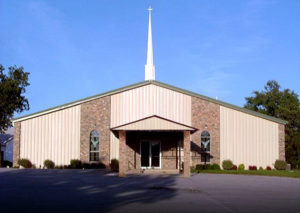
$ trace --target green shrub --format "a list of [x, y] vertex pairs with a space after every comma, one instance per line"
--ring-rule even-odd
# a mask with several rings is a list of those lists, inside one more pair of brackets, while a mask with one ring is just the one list
[[278, 170], [286, 170], [287, 163], [285, 161], [281, 160], [276, 160], [275, 163], [274, 167]]
[[240, 164], [238, 167], [238, 170], [243, 171], [245, 170], [245, 168], [244, 164]]
[[84, 169], [90, 169], [90, 164], [88, 163], [83, 163], [82, 166]]
[[264, 170], [263, 167], [260, 166], [259, 169], [259, 171], [263, 171]]
[[207, 164], [203, 165], [204, 170], [211, 170], [211, 165], [210, 164]]
[[88, 169], [102, 169], [107, 167], [102, 163], [100, 162], [98, 163], [94, 163], [88, 164], [90, 163], [84, 163], [82, 166], [83, 168]]
[[110, 167], [112, 171], [117, 172], [119, 169], [119, 161], [116, 159], [112, 159], [111, 162]]
[[53, 161], [49, 160], [45, 160], [44, 163], [44, 167], [48, 169], [53, 169], [55, 167], [55, 163]]
[[105, 164], [104, 164], [101, 162], [97, 163], [92, 163], [91, 166], [92, 169], [105, 169], [106, 168]]
[[80, 160], [76, 159], [72, 159], [70, 162], [70, 167], [73, 169], [78, 169], [82, 168], [82, 162]]
[[217, 164], [204, 164], [206, 165], [201, 164], [197, 164], [196, 166], [196, 170], [220, 170], [220, 166]]
[[234, 166], [232, 161], [230, 160], [225, 160], [222, 162], [222, 166], [224, 170], [231, 170], [233, 167]]
[[18, 165], [23, 167], [26, 168], [32, 168], [32, 164], [30, 160], [26, 159], [19, 159], [18, 161]]
[[197, 164], [196, 166], [196, 170], [203, 170], [204, 169], [204, 165], [200, 164]]
[[212, 170], [220, 170], [220, 166], [217, 164], [212, 164], [210, 168]]

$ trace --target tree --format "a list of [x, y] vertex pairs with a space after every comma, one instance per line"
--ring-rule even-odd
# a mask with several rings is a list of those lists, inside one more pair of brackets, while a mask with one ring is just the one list
[[300, 103], [298, 98], [298, 94], [288, 89], [280, 90], [280, 86], [277, 81], [272, 80], [267, 82], [266, 86], [264, 86], [264, 90], [260, 91], [253, 91], [254, 97], [246, 97], [246, 103], [244, 107], [248, 109], [252, 110], [278, 118], [288, 121], [287, 125], [285, 127], [285, 150], [286, 158], [287, 162], [291, 164], [293, 168], [300, 167]]
[[15, 112], [19, 113], [25, 110], [29, 110], [29, 103], [27, 99], [24, 95], [26, 91], [26, 87], [30, 85], [28, 79], [29, 73], [24, 71], [23, 67], [12, 66], [7, 69], [9, 70], [7, 74], [4, 73], [4, 68], [0, 63], [0, 134], [6, 130], [12, 125], [11, 120]]

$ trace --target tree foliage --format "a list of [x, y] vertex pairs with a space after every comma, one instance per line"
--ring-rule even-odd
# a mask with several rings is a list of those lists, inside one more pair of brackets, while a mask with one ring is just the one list
[[252, 110], [282, 119], [288, 121], [287, 125], [285, 127], [285, 150], [286, 158], [287, 162], [291, 164], [294, 168], [300, 166], [300, 104], [298, 96], [295, 92], [288, 89], [281, 90], [280, 86], [276, 81], [272, 80], [267, 82], [267, 83], [262, 91], [253, 91], [254, 97], [246, 97], [246, 103], [244, 107]]
[[8, 129], [11, 125], [11, 120], [15, 112], [19, 113], [25, 110], [29, 110], [29, 103], [27, 99], [24, 95], [26, 91], [26, 87], [30, 85], [28, 81], [29, 72], [24, 72], [23, 67], [19, 67], [13, 66], [8, 68], [8, 73], [5, 75], [4, 68], [0, 63], [0, 133], [4, 133], [4, 131]]

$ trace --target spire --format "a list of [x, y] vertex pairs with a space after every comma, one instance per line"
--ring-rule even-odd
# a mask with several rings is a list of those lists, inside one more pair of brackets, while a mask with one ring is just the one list
[[151, 12], [152, 10], [151, 5], [148, 9], [149, 13], [149, 19], [148, 34], [148, 38], [147, 55], [147, 64], [145, 66], [145, 80], [155, 80], [155, 67], [153, 61], [153, 51], [152, 38], [152, 34], [151, 17]]

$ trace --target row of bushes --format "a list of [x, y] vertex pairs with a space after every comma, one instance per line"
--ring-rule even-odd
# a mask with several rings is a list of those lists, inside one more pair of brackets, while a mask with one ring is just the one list
[[[237, 170], [241, 171], [245, 170], [245, 166], [244, 164], [240, 164], [239, 166], [232, 164], [234, 163], [230, 160], [224, 160], [222, 163], [222, 168], [225, 170]], [[208, 164], [202, 165], [204, 164], [198, 164], [195, 169], [198, 170], [219, 170], [221, 169], [219, 165], [217, 164]], [[280, 160], [276, 160], [275, 164], [274, 165], [275, 169], [280, 170], [285, 170], [287, 165], [285, 161]], [[259, 167], [259, 169], [254, 165], [249, 165], [248, 170], [261, 170], [259, 171], [266, 170], [272, 170], [270, 166], [268, 166], [264, 169], [263, 167]]]
[[[101, 162], [97, 163], [82, 163], [80, 160], [74, 159], [70, 161], [70, 165], [60, 166], [55, 166], [54, 162], [50, 160], [45, 160], [44, 163], [44, 168], [49, 169], [57, 168], [60, 169], [69, 169], [67, 168], [76, 169], [99, 169], [106, 168], [106, 166], [102, 163]], [[246, 169], [245, 168], [244, 164], [240, 164], [238, 167], [230, 160], [224, 160], [222, 163], [222, 168], [225, 170], [238, 170], [242, 171]], [[221, 169], [219, 165], [217, 164], [209, 164], [201, 165], [203, 164], [199, 164], [195, 166], [197, 170], [219, 170]], [[19, 165], [25, 168], [34, 168], [34, 165], [27, 159], [21, 159], [17, 161]], [[276, 160], [274, 165], [275, 169], [280, 170], [285, 170], [287, 165], [285, 161], [280, 160]], [[119, 167], [119, 161], [116, 159], [112, 159], [111, 162], [110, 167], [112, 171], [118, 171]], [[257, 170], [257, 166], [251, 165], [247, 168], [250, 170]], [[266, 166], [266, 170], [271, 170], [271, 166]], [[259, 167], [259, 170], [264, 170], [262, 167]]]
[[[70, 165], [59, 166], [55, 166], [55, 164], [53, 161], [49, 160], [45, 160], [44, 163], [44, 168], [49, 169], [55, 169], [53, 168], [60, 169], [103, 169], [107, 167], [102, 163], [101, 162], [97, 163], [82, 163], [80, 160], [74, 159], [70, 161]], [[19, 166], [21, 166], [24, 168], [35, 168], [35, 167], [31, 162], [30, 160], [26, 159], [19, 159], [18, 162]], [[112, 171], [118, 171], [119, 167], [119, 163], [117, 159], [112, 159], [111, 162], [110, 167]]]
[[[236, 164], [235, 166], [231, 160], [225, 160], [222, 162], [222, 166], [224, 170], [245, 170], [245, 168], [244, 164], [240, 164], [237, 168]], [[274, 164], [275, 169], [278, 170], [286, 170], [287, 164], [285, 161], [281, 160], [276, 160]], [[248, 169], [251, 170], [257, 170], [257, 166], [253, 165], [249, 165]], [[271, 170], [271, 168], [272, 167], [268, 166], [264, 169], [267, 170]], [[259, 170], [264, 170], [263, 167], [259, 167]]]

